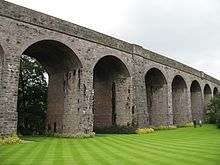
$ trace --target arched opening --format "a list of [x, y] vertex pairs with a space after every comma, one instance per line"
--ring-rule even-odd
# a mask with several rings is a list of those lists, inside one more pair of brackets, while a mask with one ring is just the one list
[[[31, 45], [22, 53], [37, 60], [46, 70], [49, 76], [48, 84], [47, 113], [47, 123], [45, 127], [52, 130], [56, 132], [72, 132], [70, 125], [71, 124], [70, 119], [74, 119], [72, 115], [76, 114], [78, 111], [77, 102], [78, 98], [77, 93], [80, 86], [80, 78], [81, 70], [82, 66], [80, 61], [73, 51], [69, 47], [62, 43], [57, 41], [51, 40], [42, 40]], [[66, 122], [69, 121], [69, 123]]]
[[152, 68], [146, 73], [145, 78], [146, 87], [147, 105], [149, 117], [149, 124], [152, 125], [156, 126], [163, 125], [167, 125], [167, 121], [168, 105], [168, 99], [167, 82], [164, 76], [160, 70], [155, 68]]
[[130, 93], [130, 74], [126, 66], [121, 60], [114, 56], [105, 56], [98, 61], [95, 66], [93, 71], [94, 99], [94, 111], [93, 109], [94, 117], [94, 129], [95, 131], [99, 128], [109, 127], [123, 125], [127, 125], [131, 124], [130, 117], [131, 117], [129, 109], [130, 109], [129, 105]]
[[204, 88], [204, 108], [206, 109], [208, 104], [212, 97], [212, 94], [210, 86], [207, 84], [206, 84]]
[[213, 91], [213, 96], [215, 96], [218, 92], [218, 90], [216, 86]]
[[188, 106], [187, 91], [187, 87], [185, 82], [183, 78], [179, 75], [178, 75], [173, 79], [172, 86], [172, 99], [173, 117], [173, 122], [175, 125], [179, 125], [184, 124], [187, 122], [188, 122]]
[[201, 88], [198, 82], [199, 81], [194, 80], [191, 85], [190, 91], [191, 93], [191, 106], [192, 118], [198, 121], [199, 120], [203, 120], [204, 116], [204, 112], [202, 104], [202, 93]]

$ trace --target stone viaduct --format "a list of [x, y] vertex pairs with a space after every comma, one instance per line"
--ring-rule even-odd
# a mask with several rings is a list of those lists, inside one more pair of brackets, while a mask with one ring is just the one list
[[49, 75], [47, 123], [53, 128], [55, 124], [58, 131], [62, 133], [91, 132], [94, 127], [125, 126], [145, 127], [151, 125], [179, 125], [191, 122], [193, 118], [203, 120], [205, 112], [204, 109], [210, 99], [220, 88], [220, 82], [202, 72], [134, 44], [131, 44], [86, 28], [19, 6], [10, 3], [2, 0], [0, 3], [0, 134], [10, 134], [17, 131], [17, 100], [20, 58], [22, 54], [27, 55], [36, 59], [45, 67]]

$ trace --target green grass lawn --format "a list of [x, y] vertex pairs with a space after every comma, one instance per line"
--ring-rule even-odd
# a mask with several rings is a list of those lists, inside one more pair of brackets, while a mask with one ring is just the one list
[[142, 165], [148, 164], [157, 165], [179, 165], [183, 164], [188, 165], [220, 165], [220, 129], [216, 129], [216, 125], [206, 125], [200, 128], [180, 128], [176, 130], [165, 131], [161, 131], [145, 135], [118, 135], [97, 135], [96, 138], [88, 139], [70, 139], [41, 137], [32, 137], [26, 138], [35, 142], [32, 142], [23, 144], [7, 145], [0, 146], [0, 164], [4, 165], [11, 164], [17, 165], [22, 164], [40, 164], [44, 165], [55, 164], [59, 165], [68, 164], [106, 165], [110, 164], [117, 165], [122, 164], [126, 165], [130, 164], [135, 165], [139, 164]]

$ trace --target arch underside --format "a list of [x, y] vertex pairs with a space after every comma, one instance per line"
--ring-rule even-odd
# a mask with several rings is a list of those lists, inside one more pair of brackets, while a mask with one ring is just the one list
[[177, 75], [173, 80], [172, 85], [172, 96], [173, 114], [173, 121], [174, 125], [183, 125], [189, 121], [188, 108], [188, 103], [187, 88], [186, 84], [184, 80], [181, 76]]
[[[69, 119], [73, 120], [76, 117], [72, 115], [77, 114], [78, 110], [78, 101], [77, 103], [78, 96], [77, 92], [79, 91], [80, 87], [80, 78], [82, 65], [80, 61], [73, 51], [68, 47], [64, 44], [57, 41], [51, 40], [42, 40], [31, 45], [25, 50], [23, 54], [27, 55], [37, 60], [44, 66], [47, 71], [49, 76], [48, 91], [47, 119], [47, 128], [59, 132], [74, 132], [74, 127], [70, 126], [71, 122], [69, 122]], [[71, 112], [73, 114], [67, 114]]]
[[204, 109], [202, 105], [203, 105], [202, 102], [202, 93], [201, 88], [199, 84], [196, 80], [194, 80], [191, 85], [190, 91], [191, 93], [191, 106], [192, 118], [196, 120], [203, 120], [204, 118]]
[[145, 77], [146, 89], [147, 102], [147, 106], [149, 118], [149, 124], [155, 126], [164, 125], [168, 125], [168, 115], [167, 117], [168, 109], [168, 99], [167, 84], [166, 80], [164, 76], [160, 70], [155, 68], [151, 68], [147, 73]]
[[94, 129], [99, 128], [116, 126], [123, 125], [131, 125], [130, 102], [130, 87], [131, 83], [130, 74], [128, 70], [122, 61], [116, 57], [112, 56], [105, 56], [99, 60], [96, 64], [94, 68], [93, 74], [94, 96], [94, 111], [93, 109], [94, 117]]
[[206, 84], [204, 88], [204, 108], [206, 111], [209, 101], [211, 100], [212, 96], [212, 94], [210, 86], [207, 84]]
[[218, 92], [218, 88], [216, 86], [213, 91], [213, 95], [216, 95]]

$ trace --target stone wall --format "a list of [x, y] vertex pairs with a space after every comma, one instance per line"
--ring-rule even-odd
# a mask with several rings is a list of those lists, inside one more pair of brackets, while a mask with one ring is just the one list
[[[204, 107], [215, 92], [220, 89], [220, 82], [217, 80], [197, 70], [166, 57], [145, 49], [140, 46], [128, 43], [94, 31], [41, 13], [37, 12], [3, 1], [0, 5], [0, 75], [0, 134], [9, 134], [16, 131], [17, 127], [17, 95], [19, 74], [20, 56], [25, 54], [35, 58], [47, 69], [49, 76], [47, 125], [50, 125], [51, 129], [65, 133], [71, 133], [82, 132], [87, 133], [93, 131], [93, 127], [118, 126], [126, 126], [145, 127], [150, 125], [161, 125], [184, 124], [193, 120], [191, 118], [202, 119], [204, 115]], [[210, 89], [207, 93], [207, 89], [207, 84]], [[194, 82], [198, 82], [195, 88]]]

